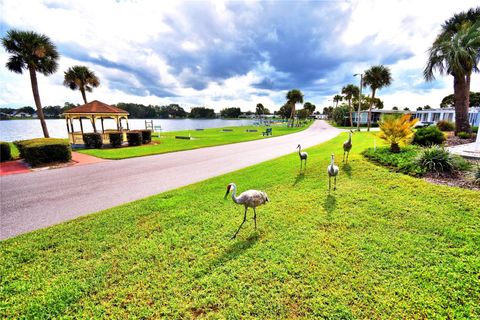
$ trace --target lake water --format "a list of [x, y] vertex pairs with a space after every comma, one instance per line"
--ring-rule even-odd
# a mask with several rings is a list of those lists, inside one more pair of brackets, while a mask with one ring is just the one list
[[[153, 119], [153, 126], [161, 126], [162, 132], [186, 130], [191, 130], [203, 128], [213, 128], [231, 126], [243, 126], [252, 125], [255, 120], [235, 120], [213, 119]], [[40, 121], [37, 118], [32, 120], [8, 120], [0, 121], [0, 141], [11, 141], [29, 139], [43, 137]], [[56, 138], [67, 138], [68, 136], [65, 119], [48, 119], [46, 121], [50, 136]], [[128, 119], [130, 130], [145, 128], [145, 119]], [[104, 125], [105, 129], [115, 129], [116, 125], [113, 119], [104, 119]], [[84, 132], [93, 132], [91, 125], [89, 120], [83, 120]], [[78, 121], [74, 121], [74, 131], [80, 131], [80, 126]], [[100, 121], [97, 121], [97, 129], [101, 129]]]

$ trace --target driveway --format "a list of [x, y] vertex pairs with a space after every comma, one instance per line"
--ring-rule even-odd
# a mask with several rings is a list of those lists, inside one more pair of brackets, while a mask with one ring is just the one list
[[200, 181], [295, 152], [299, 142], [305, 149], [336, 137], [342, 131], [331, 126], [325, 122], [318, 120], [307, 129], [297, 133], [267, 139], [158, 155], [114, 161], [109, 161], [77, 166], [0, 177], [0, 196], [1, 202], [0, 219], [0, 239], [3, 239], [70, 220], [80, 216], [95, 212]]

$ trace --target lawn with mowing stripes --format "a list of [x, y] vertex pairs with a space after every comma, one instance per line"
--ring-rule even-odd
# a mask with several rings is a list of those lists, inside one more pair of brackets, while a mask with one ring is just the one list
[[[77, 150], [79, 152], [106, 159], [122, 159], [150, 155], [208, 147], [269, 138], [276, 137], [301, 131], [309, 127], [314, 122], [312, 121], [305, 126], [301, 127], [287, 127], [286, 124], [271, 126], [272, 130], [272, 136], [266, 136], [263, 135], [267, 127], [251, 126], [216, 128], [205, 129], [201, 131], [190, 130], [161, 133], [160, 138], [157, 137], [157, 133], [153, 133], [152, 143], [146, 145], [131, 147], [100, 149], [87, 149]], [[188, 137], [192, 136], [192, 140], [176, 139], [176, 136]]]
[[[373, 145], [373, 133], [353, 134], [353, 147], [349, 165], [341, 165], [342, 144], [348, 136], [344, 133], [331, 141], [307, 150], [309, 157], [306, 174], [299, 174], [299, 159], [296, 153], [179, 189], [154, 196], [1, 242], [0, 249], [0, 318], [162, 318], [274, 318], [319, 317], [336, 319], [363, 318], [480, 318], [480, 197], [478, 192], [452, 187], [433, 185], [419, 179], [390, 171], [367, 161], [358, 153]], [[236, 240], [229, 239], [243, 219], [243, 207], [222, 198], [229, 182], [235, 182], [240, 192], [250, 189], [267, 191], [271, 202], [257, 209], [258, 230], [254, 231], [251, 211]], [[335, 192], [328, 194], [327, 166], [333, 152], [336, 156], [340, 171]]]

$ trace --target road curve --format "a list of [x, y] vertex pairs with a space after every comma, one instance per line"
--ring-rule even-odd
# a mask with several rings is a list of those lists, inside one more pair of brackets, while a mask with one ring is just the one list
[[323, 121], [317, 121], [307, 129], [297, 133], [266, 139], [233, 144], [165, 154], [55, 169], [0, 177], [0, 240], [9, 238], [24, 233], [56, 224], [81, 216], [207, 179], [294, 152], [298, 143], [304, 148], [310, 147], [331, 139], [342, 132]]

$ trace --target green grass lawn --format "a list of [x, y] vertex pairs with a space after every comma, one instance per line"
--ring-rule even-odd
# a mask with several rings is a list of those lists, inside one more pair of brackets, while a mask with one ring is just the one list
[[[364, 159], [359, 152], [373, 145], [373, 135], [363, 132], [354, 136], [349, 166], [339, 165], [338, 189], [329, 196], [326, 170], [332, 151], [340, 161], [346, 133], [322, 145], [308, 149], [309, 161], [305, 175], [299, 174], [299, 154], [293, 154], [186, 187], [154, 196], [11, 239], [0, 243], [0, 318], [197, 318], [283, 318], [310, 317], [338, 319], [369, 318], [480, 318], [480, 196], [478, 192], [451, 187], [435, 185], [376, 165]], [[236, 182], [240, 192], [252, 188], [266, 191], [272, 202], [257, 209], [258, 231], [253, 230], [252, 211], [236, 240], [229, 240], [243, 218], [243, 208], [223, 198], [228, 182]]]
[[[161, 138], [156, 138], [156, 133], [151, 144], [134, 147], [128, 147], [104, 149], [88, 149], [78, 150], [79, 152], [106, 159], [120, 159], [150, 155], [214, 146], [234, 143], [254, 140], [270, 138], [261, 134], [267, 127], [251, 126], [217, 128], [205, 129], [201, 131], [190, 130], [161, 133]], [[273, 137], [275, 137], [300, 131], [306, 129], [312, 122], [308, 126], [302, 127], [286, 127], [286, 124], [272, 126]], [[194, 139], [190, 140], [176, 139], [175, 136], [190, 136]], [[247, 129], [252, 130], [258, 130], [258, 132], [246, 132]], [[230, 129], [234, 131], [224, 132], [223, 129]]]

